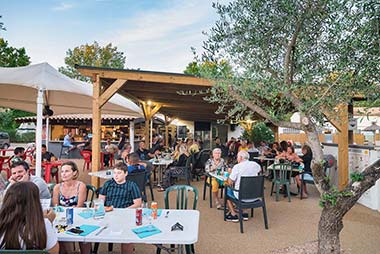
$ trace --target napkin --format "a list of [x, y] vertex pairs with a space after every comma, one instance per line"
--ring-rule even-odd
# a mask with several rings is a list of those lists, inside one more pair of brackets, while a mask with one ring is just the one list
[[79, 229], [85, 231], [79, 234], [74, 234], [68, 231], [65, 232], [68, 234], [73, 235], [86, 236], [99, 228], [100, 228], [100, 226], [94, 225], [88, 225], [84, 224], [79, 227]]
[[[143, 208], [143, 216], [147, 215], [150, 216], [152, 212], [152, 209], [147, 208]], [[158, 209], [157, 212], [157, 217], [159, 217], [162, 213], [162, 209]]]
[[78, 214], [78, 215], [85, 219], [88, 219], [93, 217], [93, 211], [83, 211]]
[[145, 238], [156, 234], [161, 233], [161, 229], [160, 231], [156, 226], [152, 225], [147, 225], [149, 226], [145, 226], [133, 229], [132, 230], [140, 239]]

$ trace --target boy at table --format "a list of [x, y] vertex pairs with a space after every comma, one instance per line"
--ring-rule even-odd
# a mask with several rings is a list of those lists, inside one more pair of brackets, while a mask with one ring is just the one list
[[[122, 162], [120, 162], [115, 165], [113, 179], [107, 181], [99, 191], [99, 198], [104, 200], [105, 207], [113, 206], [115, 208], [137, 208], [141, 207], [142, 201], [141, 192], [137, 184], [131, 181], [126, 180], [126, 176], [128, 175], [128, 170], [127, 166]], [[121, 253], [133, 253], [134, 246], [130, 243], [121, 243]]]

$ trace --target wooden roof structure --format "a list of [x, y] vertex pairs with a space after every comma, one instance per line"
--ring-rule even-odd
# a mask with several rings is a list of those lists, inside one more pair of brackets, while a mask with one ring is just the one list
[[118, 93], [130, 99], [136, 103], [141, 105], [148, 102], [154, 105], [159, 105], [160, 107], [158, 111], [164, 115], [175, 118], [192, 121], [214, 121], [225, 117], [214, 113], [217, 109], [217, 104], [211, 104], [203, 99], [208, 94], [199, 94], [194, 96], [178, 94], [182, 91], [206, 92], [213, 85], [210, 81], [190, 75], [175, 73], [157, 72], [136, 70], [118, 69], [104, 68], [84, 66], [76, 66], [77, 70], [84, 76], [92, 77], [99, 75], [101, 86], [105, 90], [117, 82], [123, 85], [119, 85]]

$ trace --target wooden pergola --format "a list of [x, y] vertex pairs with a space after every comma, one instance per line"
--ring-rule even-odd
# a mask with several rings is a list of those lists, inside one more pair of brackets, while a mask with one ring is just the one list
[[[169, 123], [169, 116], [171, 119], [178, 118], [183, 120], [196, 121], [215, 121], [224, 117], [216, 114], [217, 105], [209, 103], [202, 98], [208, 95], [207, 90], [213, 86], [213, 83], [208, 80], [189, 75], [174, 73], [157, 72], [136, 70], [118, 69], [83, 66], [76, 66], [76, 68], [82, 75], [93, 78], [93, 142], [92, 149], [95, 155], [100, 153], [100, 122], [101, 108], [116, 92], [130, 99], [142, 107], [145, 118], [145, 142], [149, 144], [149, 126], [153, 116], [158, 112], [165, 114], [166, 130], [166, 137], [168, 137], [167, 132], [167, 126]], [[348, 184], [348, 146], [350, 139], [348, 128], [349, 116], [349, 105], [343, 105], [338, 108], [339, 121], [331, 120], [330, 122], [335, 126], [338, 131], [338, 154], [339, 162], [338, 166], [339, 178], [339, 188], [341, 189]], [[92, 156], [93, 171], [98, 171], [99, 160], [99, 156]], [[181, 91], [190, 91], [197, 92], [197, 95], [183, 95], [178, 93]], [[92, 177], [92, 184], [99, 187], [99, 179], [96, 177]], [[278, 133], [278, 127], [271, 126], [275, 133]], [[334, 119], [334, 117], [326, 115], [329, 119]]]

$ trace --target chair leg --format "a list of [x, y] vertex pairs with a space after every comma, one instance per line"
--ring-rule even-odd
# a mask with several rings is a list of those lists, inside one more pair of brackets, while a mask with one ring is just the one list
[[239, 216], [240, 228], [240, 232], [243, 233], [244, 233], [243, 228], [243, 221], [242, 214], [242, 210], [239, 206]]
[[302, 179], [301, 181], [300, 193], [300, 197], [301, 201], [303, 197], [303, 187], [304, 183]]
[[193, 249], [193, 247], [192, 249], [193, 245], [185, 245], [185, 248], [186, 254], [194, 254]]
[[223, 207], [224, 215], [224, 221], [226, 221], [227, 206], [226, 203], [227, 205], [227, 196], [225, 193], [224, 200], [224, 209]]
[[113, 250], [113, 243], [108, 243], [108, 252], [112, 252]]
[[265, 203], [263, 207], [262, 210], [263, 208], [263, 213], [264, 219], [265, 229], [268, 229], [268, 223], [266, 209]]
[[204, 184], [203, 189], [203, 200], [205, 200], [206, 192], [207, 182], [207, 178], [209, 177], [205, 176]]
[[254, 210], [255, 209], [251, 208], [251, 216], [253, 219], [254, 215]]
[[291, 202], [290, 187], [289, 183], [287, 183], [286, 186], [288, 198], [288, 202]]
[[93, 248], [92, 254], [97, 254], [99, 248], [99, 244], [97, 241], [94, 245], [94, 250]]
[[280, 185], [276, 183], [276, 201], [279, 201], [279, 193]]
[[152, 201], [154, 201], [154, 197], [152, 184], [150, 178], [149, 180], [149, 186], [151, 194]]
[[273, 183], [272, 181], [271, 192], [270, 196], [272, 196], [273, 192], [274, 185], [274, 181]]
[[212, 178], [210, 178], [209, 194], [210, 198], [209, 201], [210, 199], [209, 204], [210, 202], [210, 208], [212, 208]]

